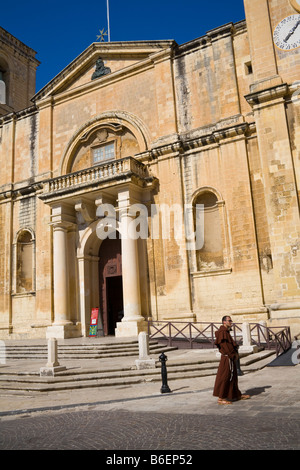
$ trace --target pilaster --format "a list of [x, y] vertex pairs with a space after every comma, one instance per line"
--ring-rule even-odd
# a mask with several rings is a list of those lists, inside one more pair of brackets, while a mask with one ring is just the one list
[[270, 20], [270, 16], [268, 0], [244, 0], [244, 4], [247, 24], [247, 28], [249, 37], [252, 65], [254, 76], [254, 82], [250, 90], [253, 92], [279, 85], [282, 81], [278, 73]]
[[292, 301], [299, 298], [300, 291], [298, 282], [300, 261], [299, 245], [300, 233], [299, 209], [295, 176], [285, 104], [285, 97], [288, 93], [288, 87], [285, 83], [277, 86], [247, 95], [246, 99], [253, 108], [256, 124], [261, 169], [266, 201], [268, 226], [271, 248], [271, 252], [274, 276], [274, 297], [277, 302]]

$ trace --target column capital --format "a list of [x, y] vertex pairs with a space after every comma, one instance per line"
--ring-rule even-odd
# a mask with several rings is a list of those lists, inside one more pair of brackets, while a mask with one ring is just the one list
[[120, 207], [136, 203], [140, 203], [141, 199], [141, 193], [130, 185], [126, 185], [126, 187], [119, 191], [118, 192], [117, 202], [119, 207]]
[[50, 222], [50, 224], [53, 228], [54, 231], [58, 231], [60, 230], [66, 232], [76, 228], [76, 224], [64, 221], [60, 221], [62, 222]]
[[63, 204], [57, 204], [52, 206], [51, 211], [51, 219], [50, 224], [55, 228], [69, 230], [76, 227], [76, 215], [74, 207], [75, 206], [62, 203]]

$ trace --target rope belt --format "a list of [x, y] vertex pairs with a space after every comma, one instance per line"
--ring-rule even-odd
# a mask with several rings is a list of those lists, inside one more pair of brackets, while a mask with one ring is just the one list
[[234, 364], [234, 360], [229, 357], [228, 355], [220, 353], [222, 354], [220, 355], [226, 356], [224, 357], [228, 357], [229, 361], [230, 375], [230, 382], [231, 382], [233, 378]]

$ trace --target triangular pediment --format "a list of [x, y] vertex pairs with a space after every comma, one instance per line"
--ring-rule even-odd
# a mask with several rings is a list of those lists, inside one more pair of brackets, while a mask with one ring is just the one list
[[[149, 41], [127, 42], [101, 43], [93, 43], [56, 76], [32, 98], [34, 102], [71, 90], [79, 90], [97, 82], [97, 80], [107, 80], [123, 73], [125, 75], [140, 67], [146, 66], [149, 61], [153, 60], [165, 52], [170, 51], [176, 44], [173, 40], [167, 41]], [[96, 68], [96, 62], [102, 59], [106, 72], [96, 78], [92, 78]]]

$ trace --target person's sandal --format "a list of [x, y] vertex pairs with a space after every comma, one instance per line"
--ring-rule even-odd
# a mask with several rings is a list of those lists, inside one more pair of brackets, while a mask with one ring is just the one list
[[241, 395], [240, 400], [245, 400], [250, 399], [250, 395]]
[[220, 399], [222, 400], [218, 400], [218, 404], [221, 405], [231, 405], [232, 403], [232, 402], [225, 399]]

